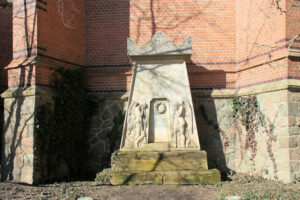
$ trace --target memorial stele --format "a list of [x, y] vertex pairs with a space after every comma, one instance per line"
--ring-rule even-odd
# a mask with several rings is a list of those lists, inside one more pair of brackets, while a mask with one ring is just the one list
[[200, 146], [193, 105], [186, 64], [185, 60], [189, 59], [192, 53], [192, 37], [186, 38], [182, 45], [176, 45], [165, 36], [164, 32], [157, 32], [147, 44], [143, 46], [137, 46], [135, 42], [131, 39], [127, 39], [127, 49], [129, 57], [135, 64], [128, 101], [128, 105], [123, 130], [120, 150], [112, 160], [110, 172], [110, 183], [114, 185], [127, 184], [186, 184], [217, 183], [220, 179], [220, 173], [216, 170], [208, 170], [206, 152], [200, 150]]

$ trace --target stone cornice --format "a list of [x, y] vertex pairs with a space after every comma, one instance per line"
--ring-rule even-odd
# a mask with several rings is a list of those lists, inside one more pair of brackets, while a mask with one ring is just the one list
[[254, 95], [264, 93], [272, 92], [276, 91], [285, 90], [300, 91], [300, 80], [291, 80], [288, 79], [284, 80], [268, 83], [263, 84], [245, 88], [237, 89], [220, 89], [204, 90], [200, 90], [192, 91], [192, 93], [193, 97], [204, 98], [208, 97], [215, 98], [231, 98], [235, 96], [239, 96]]
[[[235, 96], [241, 96], [252, 95], [283, 90], [288, 90], [300, 92], [300, 80], [291, 80], [287, 79], [283, 80], [264, 84], [245, 88], [237, 89], [222, 89], [200, 90], [192, 90], [192, 96], [198, 98], [208, 98], [206, 97], [215, 98], [231, 98]], [[3, 98], [13, 98], [31, 96], [50, 96], [54, 94], [50, 87], [42, 86], [32, 86], [24, 88], [12, 88], [8, 89], [0, 95]], [[128, 98], [128, 92], [102, 92], [101, 95], [104, 99], [125, 100], [125, 102]]]
[[[222, 89], [200, 90], [192, 90], [192, 94], [193, 98], [232, 98], [235, 96], [240, 96], [253, 95], [271, 92], [283, 90], [297, 91], [300, 92], [300, 80], [290, 80], [286, 79], [288, 80], [283, 80], [264, 84], [260, 85], [253, 86], [245, 88], [237, 89]], [[128, 98], [128, 92], [102, 92], [101, 95], [104, 99], [125, 100], [125, 102]]]
[[2, 98], [16, 98], [32, 96], [50, 96], [54, 94], [51, 88], [50, 87], [40, 86], [28, 86], [30, 87], [18, 88], [12, 88], [8, 89], [4, 92], [1, 95]]
[[189, 37], [185, 39], [182, 45], [179, 45], [173, 44], [173, 42], [168, 39], [166, 35], [162, 32], [158, 32], [154, 34], [152, 38], [146, 45], [142, 46], [137, 46], [135, 41], [129, 38], [127, 40], [127, 53], [129, 57], [146, 56], [155, 56], [174, 55], [183, 55], [190, 56], [192, 53], [192, 37]]

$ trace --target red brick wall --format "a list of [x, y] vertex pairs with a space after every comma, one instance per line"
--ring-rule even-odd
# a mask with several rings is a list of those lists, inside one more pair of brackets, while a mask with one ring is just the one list
[[36, 79], [37, 84], [48, 85], [50, 75], [52, 72], [51, 68], [63, 67], [70, 68], [74, 68], [83, 67], [84, 63], [84, 1], [80, 0], [53, 0], [46, 3], [47, 4], [39, 3], [39, 5], [44, 9], [39, 9], [38, 16], [38, 60], [40, 61], [37, 66]]
[[38, 18], [38, 44], [39, 48], [38, 53], [58, 59], [81, 65], [84, 65], [84, 1], [80, 0], [53, 0], [47, 2], [46, 6], [40, 3], [38, 4], [46, 10], [39, 9]]
[[13, 57], [13, 61], [6, 67], [8, 76], [8, 87], [22, 87], [26, 85], [31, 85], [35, 83], [35, 71], [33, 66], [21, 67], [21, 65], [25, 65], [29, 63], [37, 54], [37, 17], [36, 2], [32, 0], [13, 0], [13, 7], [12, 14], [13, 16], [12, 21], [13, 31], [12, 36], [13, 44], [12, 49]]
[[[13, 60], [8, 67], [8, 81], [10, 87], [20, 87], [26, 85], [34, 85], [38, 84], [45, 85], [49, 85], [49, 78], [53, 68], [61, 67], [74, 68], [83, 67], [84, 63], [84, 2], [80, 0], [61, 0], [45, 1], [25, 0], [15, 0], [13, 3]], [[28, 66], [30, 60], [34, 60], [34, 65]]]
[[128, 63], [127, 52], [126, 50], [127, 46], [127, 39], [129, 36], [129, 0], [113, 0], [105, 1], [93, 0], [89, 0], [85, 2], [85, 59], [87, 67], [88, 66], [113, 65], [126, 64]]
[[[286, 48], [284, 48], [285, 38], [285, 16], [281, 14], [274, 0], [258, 1], [244, 0], [246, 1], [237, 1], [237, 74], [236, 87], [243, 87], [279, 80], [287, 76], [287, 63], [285, 59], [287, 52]], [[284, 6], [284, 1], [282, 1], [278, 4]]]
[[5, 67], [9, 64], [12, 59], [12, 8], [8, 8], [8, 7], [4, 8], [0, 7], [0, 92], [3, 92], [7, 87], [7, 71], [3, 68]]
[[[128, 65], [128, 59], [126, 55], [126, 33], [131, 38], [137, 41], [138, 45], [144, 45], [156, 31], [164, 31], [169, 38], [179, 44], [188, 36], [193, 36], [193, 54], [188, 68], [190, 81], [192, 89], [215, 88], [234, 88], [245, 87], [284, 79], [294, 76], [295, 67], [291, 67], [288, 74], [287, 49], [285, 45], [287, 39], [292, 37], [299, 32], [299, 13], [295, 7], [287, 13], [282, 13], [280, 8], [286, 9], [293, 3], [300, 3], [298, 0], [282, 0], [277, 4], [276, 0], [258, 1], [247, 0], [243, 1], [205, 1], [135, 0], [123, 1], [119, 0], [98, 2], [100, 1], [86, 1], [86, 57], [86, 64], [89, 68], [91, 73], [90, 86], [92, 90], [128, 90], [130, 81], [131, 71], [130, 67], [119, 67]], [[103, 75], [106, 79], [97, 82]]]
[[125, 66], [130, 64], [127, 55], [127, 39], [129, 36], [130, 14], [129, 16], [130, 8], [130, 1], [115, 0], [111, 1], [87, 0], [89, 1], [85, 1], [85, 63], [89, 68], [89, 88], [93, 91], [105, 90], [107, 91], [126, 90], [126, 72], [130, 73], [131, 68]]
[[[290, 40], [295, 39], [289, 45], [291, 51], [295, 50], [299, 52], [300, 52], [300, 5], [300, 1], [298, 0], [287, 0], [287, 3], [285, 7], [285, 10], [289, 10], [286, 12], [286, 35], [287, 41]], [[300, 79], [300, 58], [294, 58], [296, 57], [289, 59], [288, 64], [288, 76], [291, 78], [296, 79]], [[297, 5], [299, 7], [290, 7], [293, 5]], [[300, 56], [300, 53], [297, 54]]]
[[138, 45], [142, 45], [149, 41], [154, 33], [158, 31], [162, 31], [166, 33], [168, 37], [176, 43], [181, 44], [186, 37], [193, 36], [193, 55], [191, 59], [189, 69], [192, 88], [215, 87], [220, 87], [233, 86], [235, 76], [231, 73], [226, 74], [225, 72], [234, 70], [235, 54], [236, 45], [235, 40], [236, 35], [235, 28], [235, 0], [212, 1], [210, 0], [201, 1], [163, 0], [159, 1], [155, 0], [131, 0], [125, 1], [121, 0], [103, 1], [90, 0], [86, 2], [86, 23], [85, 28], [86, 32], [86, 64], [89, 68], [91, 73], [90, 86], [92, 90], [124, 90], [129, 88], [131, 72], [130, 68], [125, 66], [129, 63], [127, 55], [126, 38], [129, 37], [137, 41]]
[[31, 0], [14, 0], [13, 3], [13, 60], [20, 60], [25, 59], [28, 57], [35, 56], [37, 52], [37, 15], [36, 2]]
[[[127, 36], [137, 41], [138, 45], [144, 45], [156, 31], [164, 31], [169, 38], [180, 45], [187, 36], [193, 36], [193, 54], [188, 66], [190, 82], [193, 89], [213, 88], [233, 88], [249, 86], [278, 80], [286, 78], [299, 76], [297, 64], [287, 65], [291, 62], [286, 59], [287, 49], [284, 45], [287, 39], [292, 37], [299, 32], [299, 8], [293, 8], [287, 13], [282, 13], [280, 8], [287, 9], [291, 3], [300, 3], [298, 0], [281, 0], [278, 5], [275, 0], [260, 1], [212, 0], [197, 1], [179, 0], [112, 0], [106, 1], [90, 0], [86, 1], [70, 0], [37, 1], [38, 9], [35, 9], [35, 1], [27, 0], [27, 12], [22, 5], [23, 0], [15, 0], [13, 12], [18, 18], [14, 19], [14, 43], [13, 47], [15, 63], [27, 57], [29, 51], [31, 55], [39, 54], [37, 59], [36, 72], [32, 72], [30, 80], [46, 86], [49, 82], [50, 67], [63, 67], [74, 68], [82, 66], [86, 66], [90, 71], [89, 86], [92, 91], [123, 91], [129, 89], [132, 70], [127, 56], [126, 41]], [[10, 70], [10, 77], [20, 76], [20, 70]], [[18, 85], [16, 77], [9, 85]], [[27, 27], [27, 38], [23, 28]], [[293, 46], [300, 44], [297, 39]], [[25, 13], [28, 17], [24, 20]]]

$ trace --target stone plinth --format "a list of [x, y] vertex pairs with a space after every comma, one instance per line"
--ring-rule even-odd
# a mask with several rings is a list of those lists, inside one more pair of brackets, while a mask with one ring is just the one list
[[111, 168], [109, 171], [103, 172], [98, 175], [98, 178], [105, 179], [105, 177], [109, 177], [109, 183], [113, 185], [134, 184], [155, 184], [159, 185], [164, 184], [169, 185], [192, 184], [214, 184], [220, 182], [220, 174], [218, 170], [208, 170], [206, 152], [204, 151], [183, 151], [161, 152], [147, 151], [149, 152], [125, 151], [127, 152], [121, 151], [116, 154], [112, 159]]

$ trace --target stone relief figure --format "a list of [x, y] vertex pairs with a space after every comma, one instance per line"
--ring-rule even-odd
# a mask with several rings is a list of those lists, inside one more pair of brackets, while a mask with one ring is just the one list
[[177, 147], [180, 148], [185, 148], [186, 146], [186, 133], [187, 123], [185, 119], [185, 109], [183, 105], [179, 105], [176, 110], [175, 113], [176, 111], [175, 130], [175, 134], [177, 138]]
[[175, 119], [173, 120], [174, 126], [174, 135], [176, 138], [176, 146], [179, 148], [194, 148], [198, 146], [193, 142], [191, 136], [193, 133], [193, 119], [192, 117], [193, 115], [191, 106], [183, 101], [181, 104], [177, 104], [175, 107], [174, 112]]
[[133, 102], [130, 107], [128, 116], [128, 135], [132, 136], [131, 143], [130, 141], [131, 145], [129, 146], [140, 147], [143, 143], [147, 143], [147, 126], [148, 128], [147, 119], [147, 108], [148, 108], [147, 104], [142, 104], [135, 102]]

